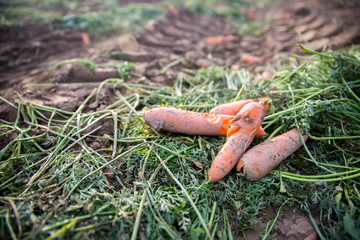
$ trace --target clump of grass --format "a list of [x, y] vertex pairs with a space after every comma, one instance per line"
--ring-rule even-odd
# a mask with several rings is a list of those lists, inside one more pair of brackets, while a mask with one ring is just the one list
[[116, 33], [126, 32], [139, 31], [152, 20], [162, 17], [164, 13], [164, 8], [155, 5], [143, 4], [130, 4], [132, 5], [120, 6], [115, 6], [106, 10], [98, 11], [90, 11], [82, 13], [72, 13], [64, 16], [60, 21], [60, 25], [64, 27], [76, 28], [85, 30], [100, 36], [102, 34], [109, 32], [118, 32]]
[[[77, 64], [82, 66], [92, 71], [96, 71], [94, 70], [99, 67], [98, 66], [95, 62], [90, 59], [80, 58], [76, 58], [72, 59], [68, 59], [57, 63], [52, 66], [48, 69], [48, 73], [50, 74], [57, 68], [67, 64]], [[106, 65], [108, 66], [117, 69], [118, 72], [120, 76], [123, 80], [127, 79], [129, 72], [135, 69], [135, 64], [132, 62], [124, 61], [121, 63], [115, 63], [111, 62]]]
[[243, 34], [259, 36], [264, 32], [264, 25], [270, 20], [263, 21], [253, 20], [249, 20], [247, 16], [247, 8], [252, 7], [262, 7], [272, 5], [280, 4], [280, 1], [272, 1], [264, 0], [253, 2], [255, 1], [244, 0], [240, 1], [230, 0], [207, 0], [203, 1], [197, 0], [187, 0], [189, 1], [184, 1], [183, 6], [188, 9], [198, 14], [211, 16], [221, 17], [234, 25], [234, 31], [239, 32]]
[[[176, 238], [193, 239], [232, 239], [256, 223], [258, 214], [270, 207], [277, 208], [280, 215], [283, 204], [300, 208], [312, 219], [321, 238], [350, 238], [356, 236], [359, 225], [359, 184], [357, 175], [359, 167], [358, 97], [359, 93], [359, 49], [353, 48], [348, 54], [336, 53], [315, 53], [299, 66], [292, 66], [278, 73], [273, 80], [259, 83], [250, 83], [244, 73], [235, 74], [219, 67], [214, 67], [179, 75], [174, 87], [140, 84], [125, 82], [121, 79], [112, 79], [102, 82], [75, 111], [71, 112], [26, 101], [21, 98], [14, 104], [6, 102], [19, 112], [15, 122], [1, 121], [0, 132], [3, 139], [13, 136], [0, 152], [0, 185], [1, 199], [0, 218], [1, 238], [45, 238], [134, 239], [139, 238], [162, 239]], [[268, 176], [256, 182], [250, 182], [232, 172], [223, 180], [215, 184], [209, 184], [207, 177], [210, 164], [226, 139], [220, 137], [188, 136], [155, 132], [144, 123], [142, 115], [146, 109], [162, 105], [202, 112], [206, 112], [218, 104], [240, 98], [252, 98], [269, 95], [273, 102], [273, 107], [263, 126], [271, 136], [295, 127], [303, 128], [310, 137], [305, 147], [293, 155]], [[112, 86], [119, 99], [103, 110], [89, 113], [83, 111], [87, 105], [98, 97], [104, 86]], [[272, 236], [276, 228], [277, 216], [264, 231], [264, 236]], [[98, 134], [103, 121], [111, 122], [113, 127], [109, 132]], [[91, 142], [105, 141], [100, 147], [94, 148]], [[128, 89], [124, 96], [119, 90], [119, 86]]]
[[51, 21], [57, 20], [61, 18], [61, 14], [53, 10], [49, 9], [45, 11], [42, 9], [36, 6], [36, 1], [30, 0], [31, 1], [17, 0], [12, 1], [0, 1], [3, 6], [0, 10], [0, 17], [1, 21], [0, 22], [1, 26], [22, 25], [30, 21], [37, 22], [43, 22], [47, 23]]

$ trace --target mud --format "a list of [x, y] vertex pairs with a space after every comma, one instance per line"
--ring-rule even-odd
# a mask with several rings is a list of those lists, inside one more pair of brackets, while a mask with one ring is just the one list
[[0, 26], [0, 33], [0, 89], [12, 88], [25, 83], [39, 82], [39, 80], [44, 80], [42, 73], [47, 73], [46, 66], [50, 63], [55, 63], [63, 58], [60, 57], [66, 51], [68, 57], [76, 56], [70, 52], [77, 53], [81, 53], [83, 47], [81, 33], [77, 31], [69, 29], [52, 29], [51, 26], [43, 24], [30, 24], [25, 26]]

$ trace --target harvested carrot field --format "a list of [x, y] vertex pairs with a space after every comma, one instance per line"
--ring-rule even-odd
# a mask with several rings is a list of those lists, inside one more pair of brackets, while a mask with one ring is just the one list
[[[183, 1], [175, 4], [169, 1], [83, 1], [31, 0], [1, 1], [0, 52], [0, 239], [7, 239], [314, 239], [360, 239], [360, 55], [360, 5], [357, 0], [259, 1], [233, 1], [229, 0]], [[290, 142], [275, 140], [292, 129], [290, 140], [297, 143], [292, 151]], [[241, 101], [232, 112], [222, 109], [223, 105]], [[216, 178], [212, 166], [214, 159], [220, 159], [221, 164], [216, 166]], [[231, 141], [237, 142], [237, 147], [228, 147]], [[264, 149], [250, 151], [257, 146]], [[257, 176], [261, 168], [266, 172]], [[267, 166], [255, 167], [260, 162]]]

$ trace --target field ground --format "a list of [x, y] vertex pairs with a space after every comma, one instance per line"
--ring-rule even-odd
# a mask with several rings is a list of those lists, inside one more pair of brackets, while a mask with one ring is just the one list
[[[175, 4], [168, 1], [101, 1], [34, 1], [1, 1], [0, 52], [0, 148], [0, 193], [0, 239], [75, 238], [167, 239], [171, 238], [196, 239], [303, 239], [314, 233], [321, 239], [356, 239], [360, 236], [359, 151], [360, 53], [359, 2], [350, 0], [346, 1], [257, 1], [256, 5], [250, 1], [185, 1]], [[152, 131], [143, 121], [143, 112], [157, 106], [168, 106], [207, 113], [215, 105], [241, 98], [256, 98], [270, 96], [273, 105], [263, 124], [269, 138], [295, 127], [302, 127], [310, 136], [307, 145], [274, 170], [271, 174], [256, 182], [250, 182], [234, 171], [217, 184], [208, 183], [207, 176], [211, 163], [225, 141], [225, 137], [189, 136]], [[262, 141], [253, 141], [252, 146]]]

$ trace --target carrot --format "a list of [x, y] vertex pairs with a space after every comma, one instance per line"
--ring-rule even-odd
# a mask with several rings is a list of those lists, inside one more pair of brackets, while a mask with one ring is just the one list
[[[285, 133], [266, 141], [265, 141], [255, 146], [245, 153], [240, 159], [237, 165], [237, 169], [238, 171], [242, 170], [247, 180], [251, 181], [255, 181], [260, 179], [266, 175], [282, 161], [288, 157], [297, 150], [303, 145], [298, 130], [295, 128]], [[308, 138], [308, 135], [302, 135], [305, 142]]]
[[226, 42], [233, 41], [237, 38], [235, 36], [231, 35], [227, 35], [223, 36], [211, 36], [206, 38], [206, 41], [209, 43], [215, 44], [216, 45], [220, 45], [225, 43]]
[[210, 43], [217, 45], [220, 45], [225, 43], [225, 39], [221, 36], [214, 36], [212, 37], [207, 37], [206, 40], [209, 44]]
[[[147, 124], [153, 128], [158, 131], [165, 131], [184, 134], [191, 135], [225, 136], [227, 133], [230, 121], [234, 119], [234, 116], [222, 114], [202, 113], [195, 112], [182, 110], [173, 108], [162, 107], [152, 109], [146, 112], [144, 116], [145, 122]], [[259, 138], [267, 134], [262, 130], [256, 133], [256, 137]]]
[[262, 104], [266, 112], [267, 111], [268, 111], [270, 107], [270, 99], [267, 97], [263, 97], [265, 98], [251, 99], [244, 99], [239, 101], [228, 103], [222, 104], [210, 110], [210, 113], [220, 114], [235, 115], [247, 104], [251, 102], [258, 102]]
[[89, 34], [86, 32], [81, 32], [82, 42], [85, 44], [90, 44], [91, 41], [90, 40]]
[[246, 63], [251, 63], [255, 62], [260, 63], [263, 61], [263, 58], [255, 56], [249, 55], [243, 55], [241, 58], [242, 61]]
[[204, 135], [217, 136], [226, 135], [230, 121], [234, 118], [234, 116], [217, 114], [205, 113], [201, 113], [177, 109], [173, 108], [163, 107], [161, 108], [155, 108], [146, 112], [145, 111], [144, 122], [159, 132], [160, 130], [178, 133], [192, 135]]
[[231, 122], [228, 131], [228, 138], [226, 142], [215, 158], [213, 162], [209, 171], [209, 177], [210, 181], [215, 182], [220, 180], [229, 173], [236, 164], [241, 156], [245, 151], [252, 141], [255, 136], [255, 133], [258, 131], [265, 116], [265, 111], [264, 107], [260, 104], [255, 102], [251, 102], [244, 106]]

